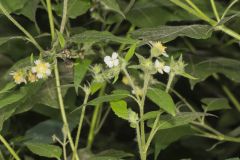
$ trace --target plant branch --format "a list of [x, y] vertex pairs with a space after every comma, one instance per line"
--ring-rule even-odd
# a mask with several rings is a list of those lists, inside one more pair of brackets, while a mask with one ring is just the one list
[[12, 155], [16, 160], [21, 160], [19, 156], [17, 154], [5, 139], [0, 133], [0, 140]]
[[3, 6], [1, 2], [0, 3], [0, 9], [9, 20], [20, 30], [25, 34], [30, 42], [41, 52], [43, 52], [44, 51], [40, 45], [38, 43], [29, 32], [16, 21], [8, 12]]
[[217, 9], [216, 5], [214, 0], [210, 0], [213, 11], [217, 21], [218, 21], [219, 23], [220, 19]]

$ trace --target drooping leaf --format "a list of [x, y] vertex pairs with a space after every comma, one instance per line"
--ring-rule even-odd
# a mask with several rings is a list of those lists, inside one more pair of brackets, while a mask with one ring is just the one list
[[[29, 0], [10, 0], [12, 1], [6, 0], [0, 0], [1, 5], [10, 13], [11, 13], [23, 8], [28, 1]], [[0, 14], [2, 14], [2, 12], [0, 9]]]
[[125, 19], [125, 16], [123, 12], [121, 10], [116, 0], [101, 0], [100, 3], [104, 5], [106, 9], [116, 12], [123, 16]]
[[40, 1], [41, 0], [31, 0], [27, 1], [26, 5], [20, 10], [18, 10], [17, 14], [21, 14], [25, 16], [35, 23], [36, 23], [36, 13], [38, 5]]
[[211, 58], [207, 59], [195, 64], [189, 65], [187, 69], [190, 74], [197, 78], [198, 79], [192, 80], [190, 80], [190, 83], [192, 88], [198, 83], [205, 80], [206, 78], [215, 73], [221, 73], [223, 74], [231, 80], [236, 82], [240, 82], [240, 74], [238, 74], [238, 70], [240, 66], [240, 61], [234, 59], [219, 57], [214, 57], [216, 58]]
[[59, 138], [61, 139], [62, 135], [62, 130], [63, 124], [61, 122], [54, 120], [46, 120], [36, 125], [28, 130], [25, 134], [25, 139], [37, 142], [46, 143], [44, 144], [49, 144], [53, 143], [52, 136], [55, 135]]
[[155, 103], [162, 109], [168, 113], [174, 116], [176, 113], [176, 108], [174, 103], [170, 95], [164, 91], [156, 88], [152, 88], [154, 89], [148, 89], [147, 93], [147, 97], [153, 101]]
[[204, 104], [204, 108], [207, 110], [205, 111], [213, 111], [225, 109], [231, 109], [230, 105], [229, 104], [227, 99], [225, 98], [205, 98], [200, 101]]
[[87, 59], [83, 60], [79, 60], [81, 59], [77, 60], [77, 61], [74, 66], [74, 86], [77, 94], [78, 92], [78, 88], [80, 84], [88, 70], [89, 66], [91, 63], [91, 61]]
[[206, 39], [210, 37], [213, 31], [214, 30], [210, 27], [212, 26], [204, 25], [187, 25], [185, 26], [162, 26], [154, 28], [144, 28], [131, 32], [132, 37], [146, 41], [155, 41], [168, 42], [173, 40], [177, 38], [178, 37], [189, 37], [195, 39]]
[[160, 152], [168, 147], [169, 145], [178, 140], [184, 136], [190, 135], [194, 133], [193, 132], [190, 127], [189, 125], [183, 125], [185, 126], [181, 126], [168, 129], [161, 130], [156, 133], [154, 141], [154, 150], [155, 148], [154, 155], [154, 159], [157, 160], [157, 158]]
[[[82, 15], [88, 11], [88, 10], [91, 6], [90, 0], [69, 0], [68, 3], [68, 14], [67, 12], [68, 17], [73, 18], [73, 19], [78, 17], [78, 16]], [[63, 12], [62, 14], [63, 8], [63, 2], [56, 5], [53, 5], [53, 8], [56, 12], [58, 16], [62, 16]]]
[[115, 114], [116, 115], [121, 118], [125, 120], [128, 120], [128, 112], [127, 103], [125, 101], [121, 100], [121, 101], [110, 102], [110, 105], [112, 109]]
[[89, 30], [79, 34], [77, 34], [71, 37], [70, 41], [77, 43], [85, 43], [92, 44], [100, 42], [109, 41], [121, 43], [126, 44], [133, 44], [137, 41], [129, 38], [125, 38], [116, 36], [111, 33], [107, 31], [94, 31]]
[[62, 153], [62, 149], [60, 147], [53, 145], [31, 141], [32, 142], [26, 142], [25, 144], [29, 150], [35, 154], [39, 155], [39, 156], [51, 158], [55, 158], [59, 160], [60, 160]]
[[18, 92], [16, 93], [12, 93], [1, 98], [0, 101], [0, 109], [8, 105], [15, 103], [19, 101], [25, 97], [26, 93], [22, 92]]
[[[160, 116], [160, 118], [158, 128], [159, 130], [172, 128], [175, 127], [179, 126], [186, 125], [192, 122], [198, 118], [205, 115], [204, 113], [198, 112], [183, 112], [179, 113], [175, 116], [168, 115], [164, 115]], [[148, 125], [150, 128], [153, 124], [153, 121], [151, 120], [148, 121]]]

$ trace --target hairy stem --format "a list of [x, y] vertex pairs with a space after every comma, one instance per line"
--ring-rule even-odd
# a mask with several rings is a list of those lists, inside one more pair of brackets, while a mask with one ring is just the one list
[[76, 138], [75, 141], [75, 148], [74, 152], [76, 153], [78, 148], [79, 141], [81, 133], [81, 131], [82, 127], [85, 114], [86, 107], [87, 105], [86, 106], [89, 97], [89, 93], [86, 93], [83, 104], [83, 109], [82, 107], [81, 115], [79, 121], [77, 132]]
[[17, 154], [5, 139], [0, 133], [0, 140], [8, 150], [11, 154], [16, 160], [21, 160], [19, 156]]
[[[90, 130], [88, 136], [87, 148], [90, 149], [92, 148], [93, 141], [95, 136], [95, 131], [97, 120], [99, 115], [99, 111], [102, 106], [102, 104], [97, 105], [95, 106], [93, 116], [91, 121]], [[105, 82], [98, 95], [99, 96], [105, 95], [104, 94], [104, 92], [106, 87], [106, 83]]]

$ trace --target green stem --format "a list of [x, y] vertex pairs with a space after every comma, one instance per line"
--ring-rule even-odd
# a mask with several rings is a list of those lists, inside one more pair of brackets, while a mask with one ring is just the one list
[[82, 127], [85, 114], [86, 107], [87, 105], [86, 106], [89, 97], [89, 93], [86, 92], [85, 99], [84, 97], [83, 107], [81, 112], [81, 116], [80, 117], [78, 126], [77, 133], [75, 141], [75, 148], [74, 152], [76, 153], [78, 148], [79, 141], [81, 133], [81, 131]]
[[0, 9], [9, 20], [19, 29], [27, 36], [29, 41], [34, 45], [35, 45], [36, 49], [37, 47], [39, 51], [42, 52], [43, 52], [43, 49], [42, 48], [38, 43], [29, 32], [18, 23], [8, 12], [3, 6], [1, 2], [0, 3]]
[[63, 33], [66, 25], [67, 17], [67, 12], [68, 4], [68, 0], [64, 0], [63, 10], [63, 14], [60, 28], [60, 32]]
[[222, 19], [226, 16], [228, 12], [234, 4], [235, 4], [240, 0], [235, 0], [227, 7], [222, 15], [221, 19]]
[[143, 160], [143, 155], [142, 157], [143, 150], [141, 142], [141, 137], [139, 124], [137, 124], [136, 129], [137, 138], [139, 151], [140, 156], [141, 160]]
[[214, 0], [210, 0], [213, 11], [216, 18], [219, 23], [220, 19], [216, 6], [216, 5]]
[[148, 138], [145, 146], [145, 152], [147, 152], [150, 145], [155, 135], [158, 130], [158, 126], [159, 122], [158, 124], [160, 116], [161, 113], [159, 113], [156, 118], [154, 122], [153, 126], [151, 130]]
[[224, 26], [218, 26], [217, 25], [216, 30], [220, 30], [224, 32], [230, 36], [237, 39], [239, 42], [240, 40], [240, 34], [239, 34], [228, 28]]
[[46, 0], [47, 6], [48, 15], [49, 19], [50, 28], [52, 40], [53, 41], [55, 37], [55, 30], [53, 16], [52, 12], [51, 1], [50, 0]]
[[[74, 147], [73, 138], [72, 140], [71, 134], [68, 123], [65, 110], [64, 105], [63, 98], [61, 90], [60, 79], [58, 68], [58, 66], [57, 59], [55, 60], [54, 69], [56, 82], [57, 92], [59, 104], [62, 118], [63, 122], [66, 127], [68, 133], [68, 137], [70, 144], [70, 146], [73, 152], [74, 152], [75, 148]], [[76, 160], [79, 160], [78, 155], [79, 154], [76, 154], [72, 156], [76, 158]]]
[[[93, 116], [91, 121], [90, 130], [88, 136], [87, 148], [90, 149], [92, 148], [92, 146], [94, 139], [95, 135], [95, 131], [97, 120], [99, 115], [99, 111], [102, 106], [102, 104], [97, 105], [95, 106]], [[104, 94], [104, 92], [106, 87], [106, 83], [105, 82], [98, 95], [99, 96], [105, 95]]]
[[19, 156], [17, 154], [12, 148], [2, 135], [0, 133], [0, 140], [12, 155], [16, 160], [21, 160]]
[[[221, 85], [221, 86], [223, 90], [228, 97], [239, 112], [240, 112], [240, 104], [236, 97], [234, 95], [226, 85], [222, 84]], [[220, 78], [219, 77], [217, 74], [215, 74], [213, 75], [215, 79], [219, 81]]]
[[165, 90], [168, 94], [170, 87], [171, 89], [171, 85], [173, 81], [175, 74], [171, 72], [170, 71], [169, 78], [167, 83], [166, 90]]

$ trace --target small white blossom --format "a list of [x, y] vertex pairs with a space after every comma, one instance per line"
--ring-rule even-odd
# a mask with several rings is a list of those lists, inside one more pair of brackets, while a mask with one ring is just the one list
[[167, 47], [166, 47], [159, 41], [155, 42], [151, 41], [149, 42], [152, 48], [151, 47], [151, 52], [153, 55], [153, 56], [157, 57], [161, 55], [166, 56], [164, 57], [169, 57], [167, 53], [166, 52]]
[[115, 67], [119, 65], [118, 53], [117, 52], [113, 52], [112, 56], [110, 57], [111, 56], [106, 56], [104, 57], [104, 61], [109, 68]]
[[171, 69], [170, 66], [165, 65], [163, 62], [159, 62], [157, 59], [154, 64], [155, 67], [159, 73], [163, 74], [164, 72], [169, 73]]
[[44, 62], [40, 60], [36, 60], [35, 62], [34, 60], [35, 65], [36, 66], [32, 67], [32, 73], [35, 73], [37, 77], [37, 78], [41, 79], [46, 78], [51, 75], [51, 73], [50, 64], [46, 62]]

